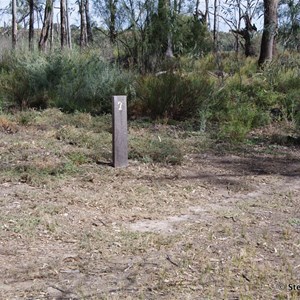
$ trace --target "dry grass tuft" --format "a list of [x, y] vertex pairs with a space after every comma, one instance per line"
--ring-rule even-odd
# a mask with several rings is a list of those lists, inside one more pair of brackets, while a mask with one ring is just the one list
[[1, 116], [0, 114], [0, 131], [1, 131], [8, 134], [13, 134], [19, 131], [18, 127], [16, 123], [10, 120], [5, 116]]

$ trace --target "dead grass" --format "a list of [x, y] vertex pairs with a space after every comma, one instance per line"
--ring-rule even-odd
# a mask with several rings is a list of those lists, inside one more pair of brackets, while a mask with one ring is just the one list
[[[221, 150], [204, 135], [194, 132], [184, 132], [177, 127], [164, 125], [130, 126], [130, 145], [139, 156], [125, 169], [115, 169], [110, 166], [111, 149], [110, 116], [92, 117], [86, 114], [66, 115], [57, 110], [48, 110], [41, 112], [29, 111], [30, 121], [24, 111], [21, 122], [19, 115], [3, 116], [0, 124], [13, 124], [18, 130], [11, 132], [0, 129], [0, 299], [298, 299], [300, 295], [296, 288], [290, 290], [289, 284], [300, 284], [300, 244], [299, 233], [300, 165], [299, 148], [291, 146], [257, 143], [232, 147], [224, 146]], [[149, 153], [149, 143], [160, 138], [169, 142], [181, 153], [180, 164], [172, 165], [166, 159], [159, 163], [145, 159]]]
[[12, 134], [17, 132], [18, 131], [18, 127], [16, 123], [8, 119], [6, 116], [0, 115], [0, 131], [5, 133], [9, 133]]

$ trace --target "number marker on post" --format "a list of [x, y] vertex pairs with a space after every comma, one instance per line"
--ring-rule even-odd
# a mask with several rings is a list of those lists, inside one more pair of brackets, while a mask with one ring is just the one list
[[113, 96], [113, 125], [113, 166], [117, 168], [118, 167], [124, 167], [128, 166], [128, 144], [127, 121], [127, 96]]

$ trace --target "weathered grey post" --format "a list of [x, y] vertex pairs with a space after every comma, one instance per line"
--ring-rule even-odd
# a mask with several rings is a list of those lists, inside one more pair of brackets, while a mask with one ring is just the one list
[[113, 154], [113, 167], [126, 167], [128, 164], [128, 154], [127, 119], [127, 96], [113, 96]]

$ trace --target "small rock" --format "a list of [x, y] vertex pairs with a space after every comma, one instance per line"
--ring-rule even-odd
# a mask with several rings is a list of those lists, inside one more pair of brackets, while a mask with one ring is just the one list
[[47, 290], [48, 295], [50, 298], [51, 299], [55, 299], [59, 298], [63, 296], [63, 293], [59, 290], [55, 288], [51, 287], [48, 287]]

